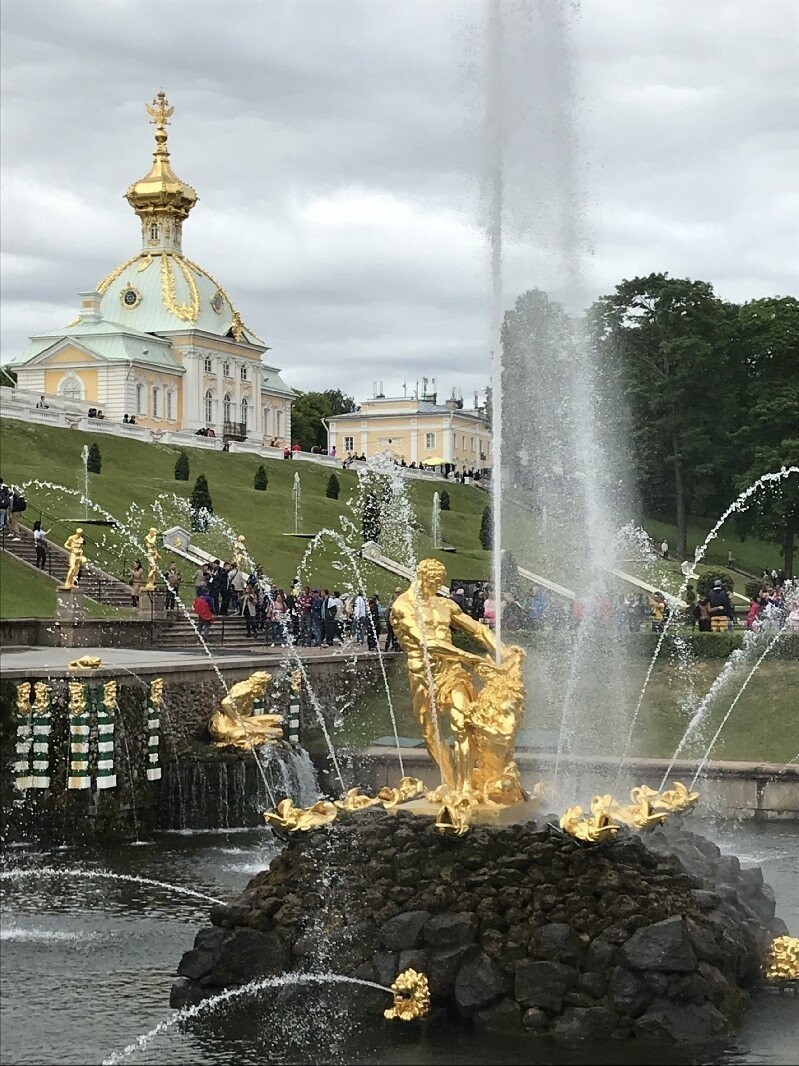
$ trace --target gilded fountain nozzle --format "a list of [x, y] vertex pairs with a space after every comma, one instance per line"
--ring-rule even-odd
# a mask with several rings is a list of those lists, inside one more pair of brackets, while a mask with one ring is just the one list
[[394, 997], [394, 1002], [392, 1006], [384, 1011], [384, 1018], [391, 1020], [411, 1021], [425, 1016], [429, 1013], [430, 1005], [430, 996], [427, 975], [410, 968], [398, 975], [391, 987]]

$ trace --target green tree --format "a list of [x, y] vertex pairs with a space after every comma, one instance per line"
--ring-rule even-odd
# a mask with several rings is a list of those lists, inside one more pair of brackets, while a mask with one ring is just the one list
[[174, 474], [175, 480], [183, 481], [187, 481], [189, 478], [190, 467], [189, 460], [185, 452], [181, 451], [176, 461], [175, 465]]
[[258, 467], [254, 476], [254, 488], [259, 491], [266, 491], [268, 484], [268, 478], [265, 468], [262, 463]]
[[710, 571], [699, 577], [697, 581], [697, 589], [699, 596], [705, 596], [714, 586], [715, 580], [720, 580], [725, 589], [730, 593], [734, 590], [734, 580], [727, 572], [720, 572]]
[[326, 497], [332, 499], [336, 500], [339, 498], [340, 488], [340, 483], [338, 478], [335, 473], [331, 473], [326, 486]]
[[440, 509], [443, 511], [451, 511], [451, 503], [450, 496], [447, 490], [443, 490], [440, 495]]
[[379, 498], [375, 492], [369, 491], [364, 498], [362, 517], [362, 533], [364, 542], [373, 541], [378, 541], [381, 533], [381, 512]]
[[490, 506], [485, 506], [482, 516], [479, 537], [482, 548], [487, 551], [491, 550], [493, 542], [493, 529], [492, 510]]
[[[799, 300], [792, 297], [758, 299], [745, 304], [739, 310], [740, 337], [748, 373], [739, 398], [739, 409], [745, 414], [734, 437], [740, 473], [736, 479], [736, 488], [741, 492], [765, 473], [799, 464]], [[761, 488], [744, 513], [736, 515], [736, 528], [743, 537], [752, 534], [779, 544], [786, 574], [793, 577], [797, 537], [799, 533], [799, 475], [792, 475], [778, 483]]]
[[100, 449], [98, 443], [92, 443], [89, 448], [87, 460], [87, 471], [99, 474], [101, 471], [102, 462]]
[[353, 398], [344, 394], [339, 390], [326, 390], [322, 392], [311, 391], [297, 393], [292, 405], [292, 438], [299, 443], [304, 451], [311, 451], [314, 446], [327, 448], [327, 432], [322, 420], [340, 414], [351, 413], [357, 409]]
[[209, 513], [213, 513], [213, 505], [209, 489], [208, 482], [204, 474], [200, 474], [196, 480], [195, 484], [190, 497], [190, 506], [196, 515], [202, 508], [206, 509]]
[[709, 283], [654, 274], [620, 283], [613, 294], [602, 299], [590, 310], [589, 319], [598, 353], [620, 357], [624, 387], [631, 406], [633, 455], [644, 506], [655, 513], [672, 513], [677, 526], [678, 557], [686, 558], [688, 514], [703, 514], [728, 500], [733, 478], [733, 432], [737, 419], [736, 394], [744, 369], [740, 358], [736, 358], [737, 308], [716, 297]]

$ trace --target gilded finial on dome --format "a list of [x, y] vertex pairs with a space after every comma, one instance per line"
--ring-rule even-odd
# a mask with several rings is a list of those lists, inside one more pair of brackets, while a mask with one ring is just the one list
[[152, 104], [145, 104], [146, 111], [151, 116], [149, 121], [155, 126], [155, 148], [152, 167], [147, 175], [129, 187], [125, 196], [142, 222], [143, 253], [156, 254], [167, 252], [181, 254], [181, 226], [198, 199], [195, 189], [178, 178], [171, 167], [167, 145], [168, 132], [166, 128], [174, 110], [162, 88], [153, 99]]

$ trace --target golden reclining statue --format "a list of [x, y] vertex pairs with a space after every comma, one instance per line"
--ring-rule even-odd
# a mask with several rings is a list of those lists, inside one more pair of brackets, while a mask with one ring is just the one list
[[220, 709], [213, 714], [209, 723], [209, 731], [214, 745], [221, 747], [236, 747], [248, 750], [263, 744], [274, 744], [283, 737], [283, 716], [279, 714], [254, 714], [256, 701], [263, 699], [272, 676], [264, 671], [257, 671], [245, 680], [235, 683], [221, 702]]

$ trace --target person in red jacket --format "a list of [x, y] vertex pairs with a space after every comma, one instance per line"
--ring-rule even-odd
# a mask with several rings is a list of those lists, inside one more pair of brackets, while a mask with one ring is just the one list
[[193, 604], [193, 609], [198, 617], [198, 623], [197, 628], [198, 634], [201, 638], [210, 634], [210, 630], [211, 624], [214, 619], [213, 603], [207, 589], [203, 588], [196, 598]]

